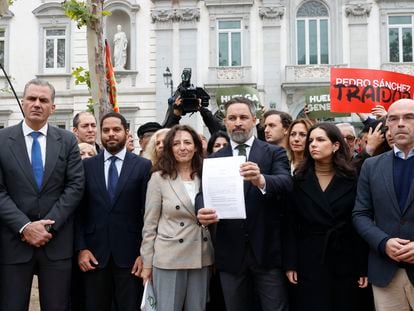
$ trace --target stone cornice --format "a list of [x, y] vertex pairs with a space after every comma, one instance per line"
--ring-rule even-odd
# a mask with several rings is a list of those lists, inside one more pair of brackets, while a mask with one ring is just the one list
[[151, 11], [151, 17], [153, 23], [162, 22], [178, 22], [182, 21], [184, 22], [199, 21], [200, 17], [200, 8], [181, 8], [179, 9], [155, 9]]
[[372, 4], [363, 4], [359, 3], [361, 4], [350, 4], [346, 5], [345, 9], [345, 13], [347, 17], [351, 17], [349, 16], [356, 17], [369, 17], [372, 8]]
[[266, 7], [259, 7], [259, 15], [261, 19], [271, 19], [282, 18], [285, 12], [285, 8], [282, 6], [268, 6]]

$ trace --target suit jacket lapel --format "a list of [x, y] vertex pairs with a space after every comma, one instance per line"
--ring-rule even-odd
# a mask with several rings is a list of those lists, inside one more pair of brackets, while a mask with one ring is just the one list
[[107, 207], [111, 207], [111, 201], [107, 190], [105, 176], [105, 175], [104, 152], [101, 152], [93, 159], [94, 163], [94, 170], [95, 174], [93, 174], [94, 178], [95, 178], [95, 182], [98, 186], [101, 192], [102, 197], [108, 202]]
[[135, 161], [132, 161], [132, 155], [128, 152], [126, 152], [119, 178], [117, 183], [115, 195], [112, 206], [115, 204], [123, 188], [124, 188], [125, 184], [129, 177], [136, 163]]
[[329, 188], [329, 196], [330, 204], [331, 204], [339, 199], [349, 192], [353, 190], [355, 186], [356, 182], [356, 180], [352, 178], [349, 178], [335, 175], [332, 180], [330, 185], [328, 186]]
[[303, 178], [297, 180], [297, 185], [315, 204], [321, 207], [321, 209], [332, 215], [332, 211], [329, 207], [329, 204], [324, 194], [321, 189], [317, 178], [313, 171], [309, 170]]
[[382, 165], [377, 166], [380, 167], [382, 172], [383, 178], [383, 182], [388, 192], [390, 198], [394, 207], [398, 212], [400, 214], [401, 212], [395, 191], [393, 173], [393, 150], [389, 151], [387, 155], [383, 158]]
[[42, 184], [42, 188], [44, 187], [54, 170], [62, 146], [61, 143], [61, 138], [52, 126], [49, 125], [48, 130], [47, 137], [45, 162], [44, 171], [44, 175]]
[[36, 192], [38, 191], [33, 172], [32, 167], [28, 155], [28, 153], [22, 128], [22, 122], [15, 126], [15, 132], [9, 136], [9, 147], [21, 169]]
[[410, 205], [411, 207], [412, 202], [414, 198], [414, 181], [411, 182], [410, 191], [407, 198], [406, 204], [403, 210], [403, 215], [407, 210]]
[[[184, 208], [191, 214], [195, 217], [195, 210], [190, 198], [180, 177], [179, 176], [175, 179], [169, 179], [169, 182], [172, 189], [175, 193], [177, 197], [181, 202]], [[195, 186], [196, 192], [197, 192], [200, 186], [200, 181], [198, 177], [196, 176], [194, 180], [195, 180]]]

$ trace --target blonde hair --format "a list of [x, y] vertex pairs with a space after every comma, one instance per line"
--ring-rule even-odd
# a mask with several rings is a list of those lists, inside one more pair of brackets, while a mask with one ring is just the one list
[[93, 155], [93, 156], [97, 155], [97, 152], [95, 146], [88, 143], [83, 142], [78, 144], [80, 152], [84, 150], [88, 152], [88, 151], [92, 151]]
[[161, 134], [165, 134], [171, 129], [167, 128], [164, 128], [157, 131], [153, 134], [148, 142], [142, 155], [144, 158], [148, 159], [152, 162], [153, 168], [158, 160], [156, 152], [156, 143], [157, 137]]

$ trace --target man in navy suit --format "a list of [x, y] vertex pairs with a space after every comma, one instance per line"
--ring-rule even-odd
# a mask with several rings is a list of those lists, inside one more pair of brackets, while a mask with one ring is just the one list
[[414, 176], [414, 99], [401, 99], [392, 104], [389, 109], [386, 122], [395, 143], [393, 150], [366, 160], [362, 167], [358, 183], [357, 196], [353, 216], [354, 224], [359, 233], [367, 242], [370, 246], [370, 252], [368, 266], [368, 279], [373, 286], [375, 305], [377, 311], [414, 310], [414, 186], [413, 182]]
[[253, 310], [253, 287], [258, 294], [262, 310], [288, 310], [288, 304], [286, 291], [285, 276], [281, 268], [281, 218], [283, 211], [283, 206], [278, 205], [280, 196], [291, 189], [292, 183], [287, 156], [283, 148], [260, 141], [253, 136], [253, 132], [256, 121], [254, 103], [248, 99], [239, 97], [231, 100], [224, 105], [225, 111], [225, 125], [231, 139], [230, 144], [218, 152], [213, 156], [218, 157], [245, 155], [247, 160], [240, 168], [240, 174], [244, 177], [245, 183], [244, 191], [247, 219], [218, 220], [217, 215], [213, 209], [207, 207], [199, 209], [198, 218], [201, 224], [206, 225], [217, 223], [215, 243], [215, 253], [216, 265], [219, 270], [227, 311], [248, 311]]
[[80, 206], [76, 223], [77, 227], [76, 247], [79, 252], [78, 261], [80, 269], [84, 272], [85, 298], [85, 310], [92, 311], [110, 311], [113, 298], [122, 311], [135, 311], [139, 309], [142, 292], [142, 285], [138, 278], [141, 272], [142, 264], [139, 252], [142, 239], [143, 215], [147, 184], [150, 174], [151, 162], [125, 150], [128, 133], [125, 117], [117, 113], [112, 112], [105, 115], [101, 121], [101, 139], [104, 150], [98, 155], [84, 161], [86, 183], [84, 197]]
[[84, 182], [83, 170], [76, 139], [71, 133], [48, 124], [48, 118], [55, 110], [55, 88], [49, 83], [39, 79], [33, 79], [27, 83], [24, 89], [22, 102], [24, 114], [24, 121], [0, 131], [0, 205], [0, 218], [1, 222], [0, 237], [0, 310], [26, 311], [29, 306], [32, 278], [35, 272], [38, 276], [41, 309], [48, 311], [68, 311], [69, 307], [74, 228], [74, 213], [82, 197]]

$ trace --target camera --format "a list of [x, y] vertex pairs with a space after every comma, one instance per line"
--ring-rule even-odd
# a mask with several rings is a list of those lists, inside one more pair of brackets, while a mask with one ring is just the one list
[[182, 115], [185, 115], [187, 113], [198, 112], [200, 103], [202, 107], [206, 107], [209, 105], [209, 101], [210, 97], [204, 89], [200, 87], [196, 87], [191, 84], [191, 76], [192, 72], [191, 68], [184, 68], [181, 77], [182, 82], [179, 85], [173, 96], [174, 100], [179, 96], [181, 97], [182, 101], [181, 105], [174, 104], [174, 109], [179, 109], [182, 111]]

